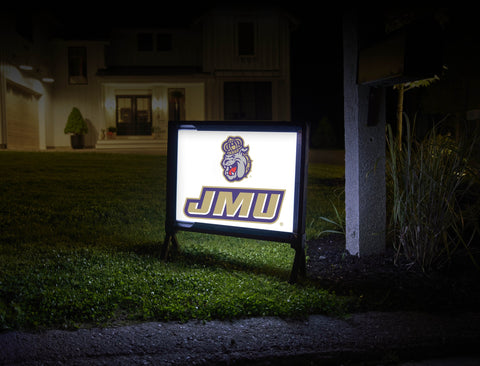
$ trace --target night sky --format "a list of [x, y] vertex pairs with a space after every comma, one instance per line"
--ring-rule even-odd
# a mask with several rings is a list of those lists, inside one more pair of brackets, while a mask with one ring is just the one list
[[312, 11], [308, 8], [303, 8], [295, 14], [300, 22], [298, 29], [292, 33], [291, 48], [292, 120], [305, 120], [314, 124], [323, 118], [327, 118], [333, 124], [337, 126], [337, 135], [343, 135], [343, 89], [342, 17], [340, 11], [327, 10], [323, 11]]

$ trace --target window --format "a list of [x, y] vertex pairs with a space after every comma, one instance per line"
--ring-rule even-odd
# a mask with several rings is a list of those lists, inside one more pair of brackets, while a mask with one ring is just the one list
[[253, 22], [241, 22], [237, 24], [237, 27], [238, 56], [251, 56], [255, 55], [255, 30]]
[[172, 51], [172, 35], [167, 33], [160, 33], [156, 34], [150, 33], [138, 33], [137, 36], [137, 50], [141, 52], [164, 51]]
[[157, 51], [171, 51], [172, 49], [172, 36], [171, 34], [167, 34], [159, 33], [156, 37], [156, 47]]
[[69, 84], [87, 84], [87, 58], [86, 47], [68, 47], [68, 76]]
[[138, 51], [144, 52], [153, 51], [153, 34], [151, 33], [139, 33], [137, 36], [137, 43]]
[[224, 82], [224, 116], [225, 120], [272, 120], [272, 87], [271, 82]]

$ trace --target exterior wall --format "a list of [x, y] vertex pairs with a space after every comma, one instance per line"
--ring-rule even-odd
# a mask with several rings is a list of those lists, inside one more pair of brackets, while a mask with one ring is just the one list
[[[203, 71], [214, 76], [214, 81], [208, 85], [208, 114], [207, 119], [224, 119], [223, 100], [223, 86], [226, 81], [267, 81], [272, 82], [272, 120], [291, 120], [290, 103], [290, 20], [282, 14], [271, 10], [250, 12], [252, 11], [230, 8], [225, 8], [213, 11], [203, 19]], [[238, 25], [242, 22], [250, 22], [254, 24], [254, 36], [255, 50], [254, 55], [244, 56], [238, 54]]]
[[[51, 87], [48, 82], [43, 82], [42, 78], [50, 75], [50, 56], [46, 34], [46, 27], [49, 23], [50, 18], [45, 14], [39, 12], [32, 20], [32, 37], [22, 36], [15, 31], [15, 17], [7, 12], [0, 13], [0, 42], [2, 46], [0, 50], [0, 147], [4, 147], [24, 149], [44, 149], [47, 134], [46, 127], [51, 117]], [[21, 70], [19, 65], [30, 65], [32, 70]]]
[[[104, 67], [104, 61], [103, 57], [105, 44], [101, 42], [67, 42], [59, 41], [54, 43], [53, 52], [53, 57], [56, 66], [53, 75], [55, 79], [53, 94], [55, 105], [52, 123], [48, 126], [49, 142], [55, 147], [63, 147], [70, 146], [70, 137], [63, 132], [68, 117], [73, 107], [77, 107], [86, 121], [89, 127], [88, 133], [85, 137], [85, 144], [90, 147], [94, 146], [99, 136], [99, 127], [103, 124], [102, 99], [100, 83], [96, 74], [97, 70]], [[87, 57], [87, 84], [71, 85], [68, 81], [68, 48], [74, 46], [86, 47]]]
[[[0, 25], [2, 44], [6, 45], [0, 56], [1, 65], [0, 84], [0, 145], [5, 144], [8, 137], [7, 119], [13, 118], [8, 108], [17, 109], [10, 95], [7, 99], [7, 87], [21, 90], [24, 95], [31, 95], [29, 107], [31, 123], [31, 136], [24, 138], [25, 144], [40, 149], [64, 147], [70, 147], [70, 137], [63, 132], [69, 114], [73, 107], [77, 107], [89, 125], [89, 131], [85, 139], [86, 147], [94, 147], [103, 130], [116, 124], [116, 95], [141, 94], [151, 95], [153, 134], [155, 138], [166, 139], [169, 115], [168, 106], [168, 89], [181, 87], [185, 92], [184, 104], [186, 120], [224, 120], [224, 83], [235, 81], [266, 81], [272, 84], [272, 120], [290, 120], [289, 21], [283, 15], [268, 11], [258, 12], [231, 10], [212, 11], [190, 26], [183, 29], [165, 29], [141, 28], [128, 30], [119, 28], [113, 29], [108, 42], [87, 40], [70, 41], [59, 39], [49, 40], [47, 27], [50, 23], [44, 14], [39, 14], [35, 24], [34, 40], [26, 40], [15, 33], [14, 16]], [[87, 58], [87, 84], [70, 84], [68, 74], [68, 47], [85, 47]], [[240, 56], [235, 51], [238, 39], [236, 24], [240, 21], [255, 22], [255, 55], [246, 57]], [[168, 50], [139, 51], [137, 47], [137, 35], [148, 32], [155, 34], [171, 34], [172, 48]], [[19, 70], [18, 66], [24, 58], [33, 62], [35, 71], [27, 73]], [[51, 76], [55, 80], [51, 84], [41, 81], [43, 76]], [[10, 53], [16, 55], [16, 60], [9, 58]], [[39, 143], [31, 143], [32, 138]]]
[[51, 110], [51, 99], [48, 86], [37, 79], [24, 74], [17, 67], [12, 65], [4, 64], [1, 69], [2, 77], [0, 78], [1, 86], [1, 121], [0, 125], [2, 144], [7, 145], [7, 148], [26, 149], [45, 149], [46, 123]]
[[206, 88], [206, 120], [224, 120], [224, 82], [240, 81], [243, 82], [248, 81], [259, 82], [263, 81], [272, 82], [272, 120], [281, 121], [291, 121], [290, 94], [290, 84], [289, 80], [274, 77], [274, 78], [266, 76], [246, 76], [231, 75], [227, 76], [216, 77], [211, 80], [207, 81]]
[[[223, 11], [215, 11], [205, 18], [203, 28], [204, 49], [203, 56], [203, 71], [208, 72], [237, 71], [263, 71], [267, 70], [277, 72], [285, 71], [285, 60], [281, 56], [285, 50], [284, 46], [287, 40], [279, 30], [284, 26], [288, 29], [288, 23], [277, 14], [270, 12], [254, 12], [240, 12], [233, 10], [225, 10]], [[237, 44], [238, 38], [237, 25], [241, 22], [253, 22], [255, 31], [255, 54], [251, 56], [240, 56], [237, 51]]]
[[8, 106], [6, 111], [7, 139], [9, 148], [17, 148], [36, 149], [39, 145], [38, 107], [37, 96], [24, 88], [16, 86], [15, 84], [7, 83], [6, 105]]
[[[106, 64], [110, 66], [175, 66], [179, 67], [192, 66], [200, 67], [202, 62], [201, 55], [202, 35], [198, 28], [192, 29], [156, 29], [152, 28], [126, 29], [117, 28], [113, 30], [109, 42], [106, 59]], [[171, 36], [172, 44], [172, 49], [168, 51], [157, 51], [155, 48], [156, 43], [154, 38], [153, 51], [139, 51], [137, 48], [137, 36], [143, 33], [151, 33], [154, 37], [158, 34], [165, 34]]]
[[203, 83], [199, 83], [199, 84], [186, 85], [186, 120], [205, 120], [205, 88]]
[[[102, 135], [102, 131], [111, 126], [116, 126], [116, 96], [125, 95], [150, 95], [152, 99], [152, 122], [155, 138], [167, 139], [168, 111], [168, 88], [185, 88], [185, 105], [186, 119], [205, 120], [205, 106], [204, 77], [184, 75], [137, 75], [135, 70], [161, 66], [189, 66], [193, 63], [200, 63], [201, 42], [199, 42], [200, 34], [187, 31], [172, 31], [172, 40], [176, 46], [171, 52], [141, 52], [137, 50], [137, 34], [148, 32], [155, 34], [160, 30], [148, 29], [127, 30], [117, 29], [113, 31], [111, 41], [105, 44], [98, 42], [57, 42], [55, 49], [55, 59], [57, 64], [55, 76], [55, 99], [56, 105], [53, 130], [53, 146], [69, 146], [69, 137], [63, 134], [63, 128], [71, 108], [75, 106], [80, 109], [90, 128], [86, 140], [93, 146]], [[88, 85], [69, 85], [67, 78], [67, 50], [68, 46], [86, 46], [88, 62]], [[96, 75], [98, 70], [110, 70], [115, 69], [117, 74]], [[162, 32], [171, 33], [162, 29]], [[123, 69], [118, 73], [118, 68]], [[124, 69], [128, 70], [125, 75]]]

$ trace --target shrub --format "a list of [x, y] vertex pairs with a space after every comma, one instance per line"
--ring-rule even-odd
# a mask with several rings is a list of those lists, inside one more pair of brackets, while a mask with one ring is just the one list
[[[460, 136], [457, 141], [450, 137], [438, 134], [436, 128], [432, 129], [422, 141], [415, 140], [407, 119], [407, 134], [400, 150], [389, 126], [388, 127], [387, 188], [393, 244], [397, 252], [397, 258], [402, 252], [412, 263], [416, 263], [426, 272], [440, 268], [450, 262], [457, 249], [461, 247], [468, 249], [478, 231], [478, 220], [472, 212], [478, 209], [479, 202], [478, 193], [472, 196], [474, 184], [479, 174], [472, 169], [470, 158], [474, 147], [475, 139], [468, 142], [466, 136]], [[464, 199], [468, 196], [469, 203]]]
[[74, 107], [73, 107], [68, 117], [66, 125], [64, 129], [64, 133], [67, 134], [69, 133], [74, 134], [86, 134], [88, 131], [88, 127], [81, 113], [78, 108]]

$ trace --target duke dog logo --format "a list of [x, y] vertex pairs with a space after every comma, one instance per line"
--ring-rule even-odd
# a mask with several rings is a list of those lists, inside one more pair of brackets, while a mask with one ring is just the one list
[[[280, 212], [285, 190], [280, 190], [248, 188], [203, 187], [198, 198], [186, 198], [184, 209], [185, 216], [196, 218], [243, 221], [266, 223], [273, 223], [278, 219]], [[244, 141], [241, 137], [235, 136], [236, 137], [229, 136], [221, 145], [224, 154], [221, 163], [223, 170], [223, 176], [230, 182], [240, 181], [246, 177], [251, 169], [252, 161], [248, 154], [249, 146], [244, 146]]]
[[249, 146], [244, 147], [244, 140], [240, 137], [230, 137], [222, 143], [222, 148], [224, 155], [221, 164], [224, 170], [223, 175], [229, 181], [239, 181], [246, 177], [250, 171], [251, 167], [251, 160], [248, 154]]

